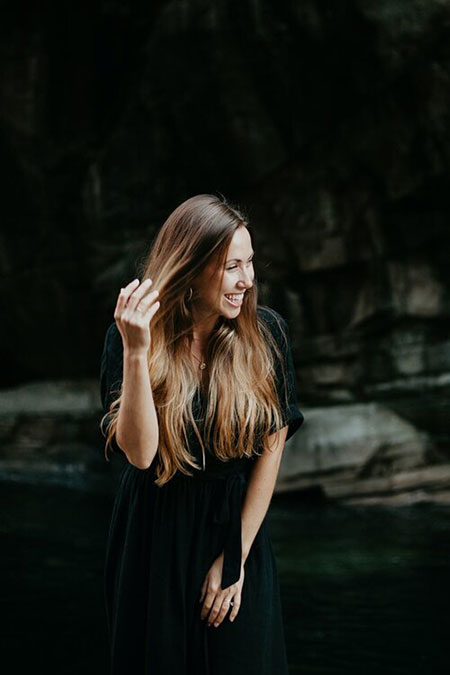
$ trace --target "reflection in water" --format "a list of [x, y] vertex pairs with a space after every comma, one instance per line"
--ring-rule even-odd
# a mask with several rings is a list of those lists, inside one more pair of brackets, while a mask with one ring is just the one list
[[[269, 511], [269, 527], [278, 564], [291, 675], [339, 674], [354, 675], [388, 674], [422, 675], [449, 672], [450, 661], [447, 652], [449, 629], [448, 609], [450, 560], [449, 507], [429, 504], [404, 507], [321, 505], [306, 504], [296, 496], [276, 495]], [[4, 660], [15, 662], [14, 673], [35, 671], [41, 666], [48, 675], [108, 674], [108, 664], [102, 581], [104, 553], [113, 497], [104, 492], [90, 492], [56, 485], [44, 486], [3, 482], [0, 503], [2, 515], [3, 616]]]

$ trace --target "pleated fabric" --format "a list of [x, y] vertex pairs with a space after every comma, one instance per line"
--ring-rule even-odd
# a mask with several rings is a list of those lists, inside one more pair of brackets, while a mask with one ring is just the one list
[[[142, 470], [127, 463], [122, 471], [112, 511], [105, 557], [104, 592], [112, 675], [288, 675], [288, 670], [277, 568], [265, 517], [260, 527], [246, 561], [240, 609], [234, 621], [230, 623], [228, 614], [217, 628], [201, 620], [200, 592], [206, 573], [219, 554], [224, 551], [222, 587], [226, 588], [239, 579], [241, 562], [241, 512], [251, 471], [256, 458], [238, 458], [223, 462], [208, 451], [204, 470], [194, 470], [193, 477], [177, 473], [174, 478], [160, 488], [154, 484], [156, 459], [148, 469]], [[259, 306], [258, 311], [268, 322], [282, 349], [288, 372], [286, 381], [277, 374], [280, 404], [289, 437], [301, 426], [304, 418], [297, 405], [294, 369], [287, 324], [277, 312]], [[107, 331], [101, 365], [101, 394], [105, 413], [116, 394], [122, 375], [122, 350], [120, 334], [113, 323]], [[198, 443], [192, 442], [194, 455], [199, 452]]]

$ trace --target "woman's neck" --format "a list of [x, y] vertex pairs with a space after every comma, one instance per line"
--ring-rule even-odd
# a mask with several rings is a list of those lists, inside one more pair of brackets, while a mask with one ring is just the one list
[[220, 314], [214, 314], [202, 317], [197, 315], [193, 311], [193, 325], [192, 329], [193, 339], [193, 343], [201, 353], [203, 352], [210, 337], [217, 323]]

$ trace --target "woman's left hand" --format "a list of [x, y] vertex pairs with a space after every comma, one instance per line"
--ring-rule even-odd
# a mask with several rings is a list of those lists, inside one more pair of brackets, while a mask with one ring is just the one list
[[225, 589], [221, 590], [221, 583], [223, 563], [223, 551], [216, 559], [210, 568], [206, 576], [201, 589], [201, 594], [199, 602], [203, 602], [201, 613], [201, 619], [205, 619], [208, 615], [208, 626], [214, 625], [216, 627], [220, 624], [226, 615], [230, 607], [230, 603], [233, 602], [229, 618], [232, 622], [239, 611], [241, 600], [241, 596], [245, 573], [244, 568], [244, 563], [241, 564], [241, 574], [239, 580], [234, 584]]

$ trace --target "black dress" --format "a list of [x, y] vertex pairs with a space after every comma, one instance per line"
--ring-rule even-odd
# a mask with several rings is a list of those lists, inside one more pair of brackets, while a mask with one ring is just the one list
[[[106, 552], [104, 586], [112, 675], [287, 675], [288, 670], [276, 563], [264, 518], [246, 560], [240, 608], [234, 622], [229, 622], [229, 612], [218, 627], [208, 627], [207, 620], [201, 620], [200, 590], [208, 570], [220, 552], [224, 550], [222, 589], [239, 580], [241, 564], [241, 510], [251, 469], [256, 458], [238, 458], [223, 462], [210, 451], [206, 455], [206, 469], [195, 471], [192, 477], [178, 473], [160, 488], [153, 483], [155, 460], [147, 470], [141, 470], [127, 462], [121, 474], [111, 518]], [[288, 377], [284, 381], [278, 364], [275, 368], [279, 399], [285, 425], [289, 425], [287, 439], [300, 427], [304, 418], [297, 405], [295, 378], [288, 328], [284, 319], [274, 311], [259, 305], [257, 314], [268, 323], [284, 355]], [[101, 394], [104, 411], [108, 411], [122, 380], [122, 340], [116, 325], [112, 324], [107, 331], [101, 363]], [[193, 435], [191, 448], [202, 467], [200, 445]], [[198, 394], [197, 403], [199, 415], [204, 405], [203, 396]], [[285, 342], [276, 317], [287, 336]]]

